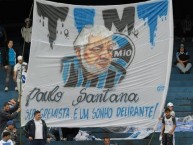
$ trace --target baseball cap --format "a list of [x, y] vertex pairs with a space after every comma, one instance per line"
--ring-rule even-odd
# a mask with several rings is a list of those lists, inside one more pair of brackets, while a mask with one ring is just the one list
[[9, 120], [7, 123], [7, 125], [14, 125], [14, 124], [13, 120]]
[[167, 107], [175, 106], [172, 104], [174, 103], [169, 102], [167, 105]]
[[18, 56], [17, 58], [18, 62], [20, 60], [22, 60], [22, 56]]

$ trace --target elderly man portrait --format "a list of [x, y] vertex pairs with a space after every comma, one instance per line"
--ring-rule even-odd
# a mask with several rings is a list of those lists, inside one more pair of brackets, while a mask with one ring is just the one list
[[[77, 37], [74, 42], [74, 50], [75, 56], [70, 57], [66, 57], [62, 60], [63, 66], [63, 78], [65, 87], [88, 87], [107, 88], [111, 88], [117, 85], [125, 77], [126, 73], [126, 67], [122, 64], [127, 64], [129, 60], [124, 60], [127, 62], [121, 63], [116, 63], [114, 56], [115, 50], [117, 49], [117, 45], [115, 41], [114, 33], [105, 27], [104, 26], [96, 25], [97, 26], [86, 25], [82, 30]], [[130, 44], [125, 44], [124, 49], [129, 48]]]

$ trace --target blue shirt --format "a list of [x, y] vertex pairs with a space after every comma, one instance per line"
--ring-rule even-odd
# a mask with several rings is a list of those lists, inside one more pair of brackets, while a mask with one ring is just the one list
[[9, 57], [9, 65], [14, 66], [16, 63], [16, 54], [13, 48], [9, 48], [9, 55], [8, 53]]

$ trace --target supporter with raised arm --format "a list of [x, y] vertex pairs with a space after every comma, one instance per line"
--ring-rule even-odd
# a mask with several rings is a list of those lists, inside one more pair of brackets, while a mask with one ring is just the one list
[[10, 102], [5, 102], [2, 109], [0, 111], [0, 134], [1, 134], [3, 130], [4, 130], [6, 126], [8, 121], [16, 118], [21, 110], [19, 107], [19, 102], [16, 101], [12, 99], [13, 100], [8, 101]]

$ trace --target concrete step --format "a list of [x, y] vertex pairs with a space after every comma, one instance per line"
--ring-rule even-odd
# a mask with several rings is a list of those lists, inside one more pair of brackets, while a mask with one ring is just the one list
[[191, 92], [187, 93], [187, 94], [183, 92], [178, 93], [170, 92], [172, 93], [168, 93], [166, 99], [168, 101], [172, 101], [170, 102], [175, 101], [192, 101], [193, 99], [193, 93]]
[[[188, 112], [175, 111], [175, 115], [177, 117], [183, 117], [192, 116], [193, 114], [193, 112], [192, 111]], [[175, 108], [173, 109], [175, 110]]]
[[175, 111], [180, 112], [189, 112], [193, 111], [193, 106], [189, 106], [191, 105], [187, 106], [175, 106]]
[[193, 81], [189, 80], [180, 80], [182, 81], [178, 80], [171, 80], [169, 83], [169, 87], [182, 87], [180, 86], [187, 87], [193, 87]]
[[178, 68], [174, 67], [172, 67], [171, 72], [171, 74], [180, 74], [180, 72]]
[[170, 89], [168, 91], [171, 93], [193, 93], [193, 87], [187, 87], [181, 86], [177, 87], [175, 86], [173, 87], [173, 86], [168, 88]]
[[186, 99], [184, 98], [191, 98], [189, 99], [193, 98], [193, 93], [191, 92], [176, 92], [178, 93], [174, 92], [170, 92], [170, 90], [168, 90], [167, 97], [168, 98], [180, 98], [178, 99], [182, 98]]
[[192, 80], [193, 82], [193, 74], [171, 74], [170, 79], [170, 81], [174, 80], [183, 81], [188, 81]]
[[193, 105], [193, 100], [179, 100], [171, 99], [167, 99], [167, 102], [171, 102], [176, 106], [186, 106]]

